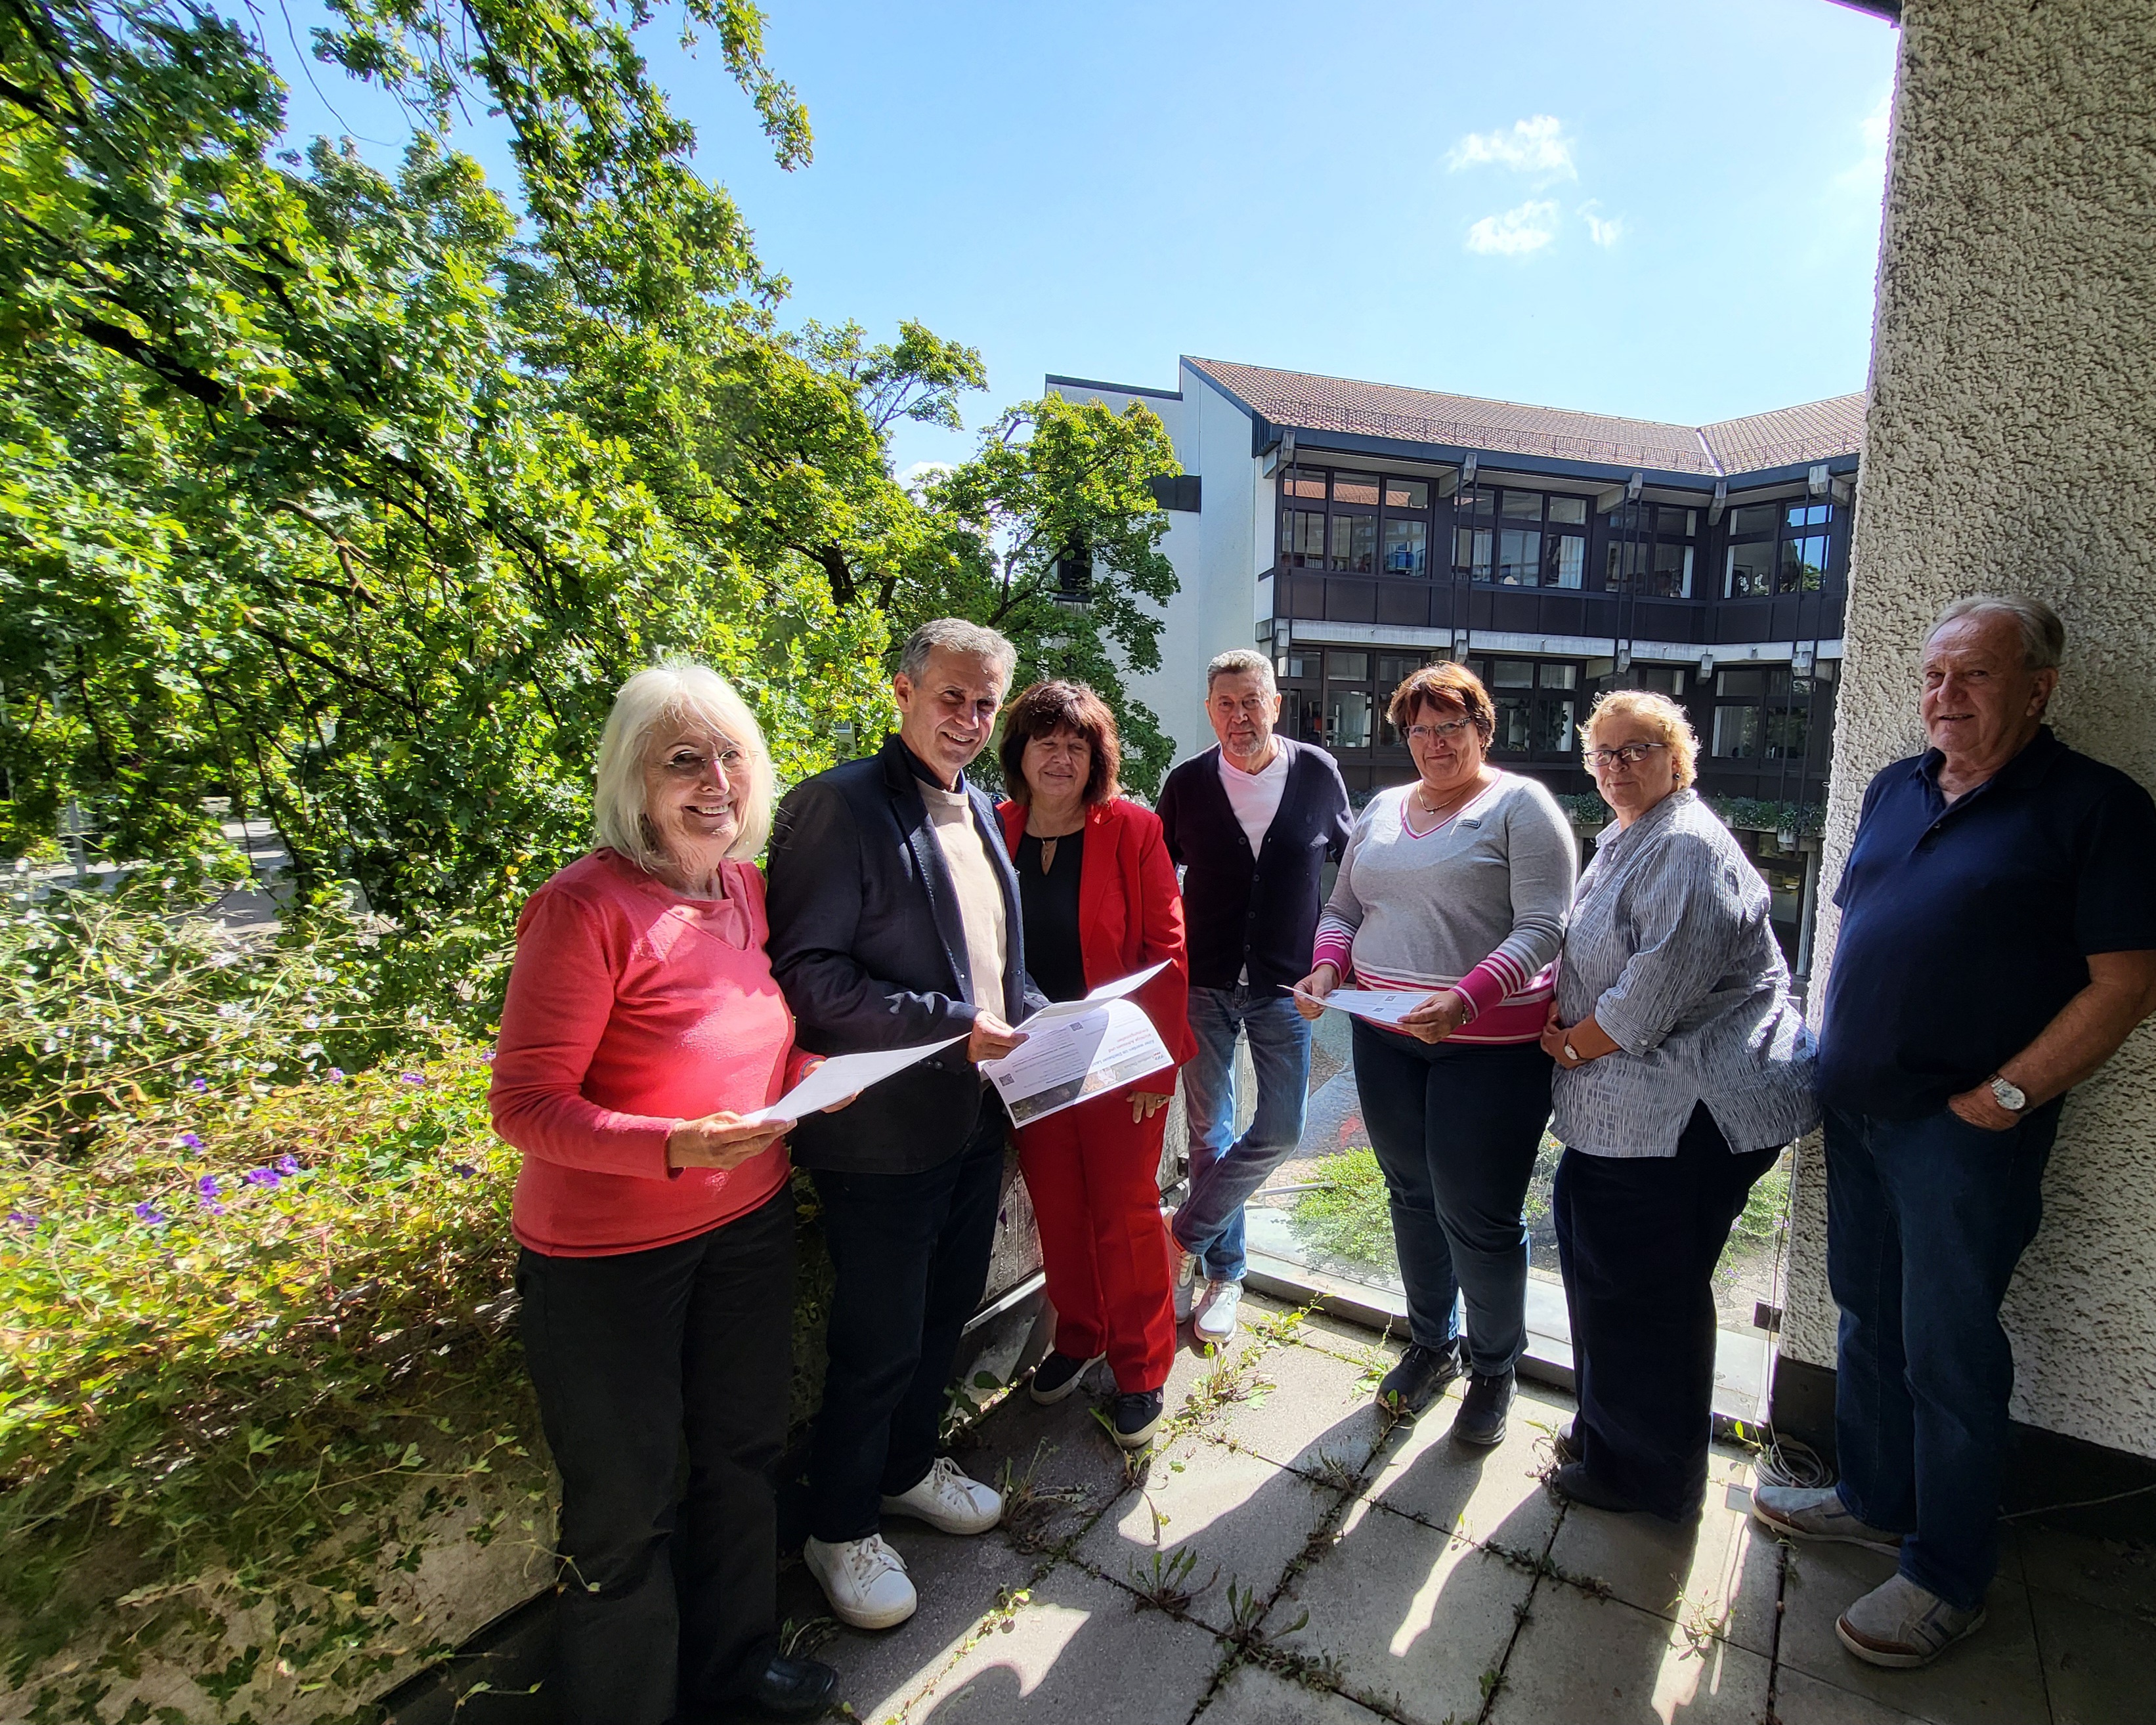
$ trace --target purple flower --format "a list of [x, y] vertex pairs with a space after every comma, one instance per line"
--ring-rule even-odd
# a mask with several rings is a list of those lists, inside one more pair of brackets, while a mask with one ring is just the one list
[[168, 1219], [163, 1213], [155, 1209], [151, 1204], [146, 1201], [136, 1204], [133, 1208], [135, 1215], [142, 1222], [153, 1226], [164, 1224]]
[[452, 1164], [452, 1172], [459, 1176], [466, 1178], [475, 1177], [479, 1171], [474, 1164], [465, 1162], [459, 1162]]
[[226, 1213], [227, 1206], [212, 1197], [203, 1196], [198, 1199], [201, 1208], [212, 1215], [221, 1215]]
[[177, 1147], [191, 1149], [201, 1149], [204, 1144], [203, 1139], [194, 1132], [191, 1131], [180, 1133], [175, 1142]]
[[38, 1224], [38, 1219], [34, 1214], [19, 1208], [10, 1209], [7, 1219], [12, 1224], [33, 1230]]
[[286, 1176], [297, 1176], [302, 1170], [295, 1158], [288, 1153], [280, 1157], [274, 1165], [278, 1173]]
[[324, 1075], [326, 1081], [335, 1083], [341, 1082], [346, 1076], [340, 1068], [331, 1066]]
[[244, 1182], [250, 1185], [269, 1188], [274, 1188], [280, 1183], [282, 1177], [279, 1172], [267, 1166], [248, 1170], [241, 1176]]
[[424, 1086], [426, 1081], [422, 1074], [412, 1071], [405, 1071], [399, 1075], [401, 1081], [411, 1086]]
[[495, 1060], [495, 1050], [490, 1047], [481, 1054], [481, 1058], [484, 1062], [491, 1065]]
[[196, 1183], [198, 1193], [205, 1201], [213, 1199], [219, 1195], [221, 1188], [218, 1178], [213, 1174], [206, 1174], [199, 1178]]
[[191, 1088], [197, 1093], [207, 1092], [208, 1086], [206, 1080], [198, 1077], [191, 1081]]

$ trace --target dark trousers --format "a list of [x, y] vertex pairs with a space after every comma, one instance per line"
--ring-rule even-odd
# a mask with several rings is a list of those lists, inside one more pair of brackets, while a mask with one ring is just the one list
[[1899, 1567], [1910, 1579], [1959, 1608], [1981, 1601], [1996, 1570], [2000, 1487], [2014, 1369], [2010, 1347], [1997, 1316], [2015, 1264], [2041, 1224], [2041, 1179], [2056, 1132], [2061, 1101], [2056, 1099], [2003, 1133], [1972, 1127], [1946, 1110], [1914, 1121], [1890, 1121], [1826, 1110], [1829, 1286], [1840, 1309], [1836, 1394], [1836, 1434], [1841, 1499], [1852, 1514], [1876, 1527], [1905, 1533]]
[[1705, 1106], [1697, 1106], [1672, 1157], [1609, 1158], [1566, 1149], [1554, 1178], [1553, 1210], [1570, 1322], [1578, 1412], [1574, 1432], [1590, 1474], [1646, 1509], [1674, 1520], [1686, 1519], [1701, 1507], [1707, 1482], [1717, 1323], [1711, 1278], [1752, 1185], [1774, 1165], [1779, 1148], [1733, 1153]]
[[811, 1532], [828, 1543], [860, 1539], [878, 1531], [881, 1496], [903, 1493], [927, 1476], [933, 1462], [961, 1332], [983, 1295], [999, 1204], [1008, 1121], [999, 1101], [984, 1094], [980, 1122], [960, 1153], [933, 1168], [903, 1175], [816, 1171], [814, 1177], [835, 1283], [829, 1333], [829, 1367], [811, 1449]]
[[1525, 1345], [1524, 1299], [1529, 1261], [1522, 1203], [1549, 1114], [1552, 1062], [1537, 1045], [1425, 1044], [1356, 1019], [1353, 1029], [1353, 1055], [1363, 1120], [1388, 1186], [1391, 1218], [1414, 1343], [1443, 1348], [1460, 1334], [1456, 1307], [1464, 1297], [1470, 1363], [1476, 1373], [1496, 1374], [1511, 1368]]
[[562, 1481], [556, 1686], [563, 1725], [663, 1725], [681, 1707], [716, 1704], [757, 1642], [776, 1633], [776, 1515], [772, 1472], [787, 1436], [795, 1263], [794, 1204], [788, 1188], [750, 1214], [674, 1245], [608, 1256], [559, 1257], [522, 1251], [517, 1269], [522, 1337], [547, 1439]]

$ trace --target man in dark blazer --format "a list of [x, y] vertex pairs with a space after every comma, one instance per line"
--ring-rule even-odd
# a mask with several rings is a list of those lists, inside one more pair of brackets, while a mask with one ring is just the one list
[[[1189, 1193], [1172, 1228], [1181, 1254], [1174, 1284], [1177, 1317], [1192, 1317], [1199, 1341], [1222, 1345], [1234, 1334], [1245, 1269], [1244, 1204], [1300, 1141], [1311, 1062], [1311, 1029], [1293, 1006], [1289, 990], [1307, 971], [1321, 902], [1320, 880], [1325, 861], [1340, 858], [1350, 829], [1348, 793], [1331, 755], [1274, 734], [1281, 701], [1269, 659], [1249, 649], [1220, 654], [1207, 668], [1207, 714], [1219, 745], [1173, 768], [1163, 785], [1158, 808], [1170, 856], [1183, 870], [1190, 984], [1188, 1020], [1199, 1051], [1181, 1072], [1189, 1132]], [[1235, 1049], [1239, 1033], [1248, 1040], [1255, 1078], [1255, 1111], [1248, 1130], [1236, 1137]]]
[[911, 1615], [917, 1599], [902, 1562], [878, 1532], [881, 1513], [911, 1515], [952, 1534], [982, 1532], [1000, 1519], [1000, 1496], [937, 1454], [937, 1438], [962, 1330], [983, 1295], [1000, 1195], [1007, 1121], [975, 1063], [1010, 1053], [1020, 1040], [1009, 1027], [1044, 1002], [1026, 982], [1018, 886], [987, 797], [963, 775], [989, 737], [1015, 662], [1014, 649], [995, 632], [953, 619], [925, 624], [907, 639], [891, 688], [902, 723], [875, 757], [836, 767], [795, 787], [778, 812], [768, 859], [768, 952], [804, 1047], [827, 1055], [966, 1038], [870, 1089], [841, 1114], [805, 1118], [790, 1137], [794, 1162], [813, 1172], [835, 1276], [825, 1387], [811, 1450], [812, 1532], [803, 1554], [840, 1620], [860, 1628], [885, 1629]]

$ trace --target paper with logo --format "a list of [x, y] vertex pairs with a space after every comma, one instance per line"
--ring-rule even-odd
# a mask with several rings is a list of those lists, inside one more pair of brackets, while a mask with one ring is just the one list
[[962, 1034], [930, 1044], [905, 1049], [875, 1050], [827, 1057], [776, 1103], [742, 1117], [744, 1122], [758, 1124], [795, 1121], [848, 1098], [964, 1038]]
[[1297, 991], [1299, 998], [1383, 1024], [1395, 1025], [1411, 1011], [1430, 998], [1432, 990], [1373, 990], [1337, 988], [1322, 998]]
[[1021, 1127], [1173, 1064], [1147, 1015], [1126, 997], [1166, 967], [1163, 963], [1103, 985], [1081, 1000], [1054, 1004], [1018, 1026], [1028, 1039], [1010, 1056], [981, 1062], [981, 1070], [994, 1086], [1015, 1124]]

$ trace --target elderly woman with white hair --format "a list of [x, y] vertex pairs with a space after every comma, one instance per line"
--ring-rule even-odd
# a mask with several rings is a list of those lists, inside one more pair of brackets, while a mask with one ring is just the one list
[[556, 1688], [562, 1719], [583, 1725], [658, 1725], [750, 1712], [805, 1720], [825, 1711], [836, 1677], [828, 1666], [783, 1656], [777, 1639], [774, 1466], [787, 1436], [794, 1277], [794, 1214], [783, 1123], [750, 1122], [808, 1067], [767, 957], [763, 882], [752, 860], [770, 830], [774, 775], [757, 723], [737, 692], [703, 665], [671, 660], [632, 677], [619, 691], [600, 745], [596, 775], [596, 849], [541, 886], [521, 912], [490, 1096], [495, 1131], [524, 1153], [512, 1209], [524, 1344], [545, 1433], [562, 1481]]
[[1688, 1520], [1702, 1508], [1707, 1481], [1717, 1324], [1711, 1277], [1748, 1193], [1785, 1145], [1818, 1122], [1811, 1046], [1769, 919], [1769, 893], [1734, 837], [1692, 790], [1697, 742], [1682, 706], [1661, 694], [1620, 690], [1600, 696], [1581, 734], [1584, 759], [1614, 818], [1577, 886], [1543, 1045], [1559, 1066], [1553, 1086], [1553, 1131], [1564, 1147], [1552, 1202], [1570, 1321], [1579, 1413], [1559, 1443], [1558, 1492], [1589, 1507]]

